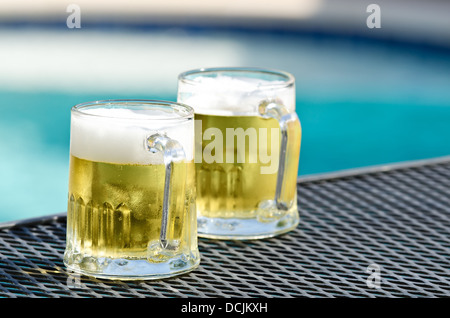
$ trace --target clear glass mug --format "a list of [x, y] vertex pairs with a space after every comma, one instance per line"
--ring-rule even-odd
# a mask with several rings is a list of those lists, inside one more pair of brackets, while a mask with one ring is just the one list
[[199, 265], [200, 258], [197, 243], [197, 231], [195, 201], [194, 134], [194, 120], [193, 109], [188, 106], [170, 102], [146, 100], [108, 100], [80, 104], [71, 109], [71, 128], [68, 211], [67, 216], [67, 240], [64, 262], [69, 270], [91, 276], [110, 279], [156, 279], [176, 275], [192, 270]]
[[295, 110], [295, 79], [291, 74], [280, 71], [250, 68], [212, 68], [187, 71], [179, 75], [177, 101], [195, 108], [195, 154], [197, 197], [198, 231], [199, 236], [219, 239], [255, 239], [269, 237], [290, 231], [298, 225], [299, 219], [297, 208], [297, 177], [301, 137], [301, 125]]

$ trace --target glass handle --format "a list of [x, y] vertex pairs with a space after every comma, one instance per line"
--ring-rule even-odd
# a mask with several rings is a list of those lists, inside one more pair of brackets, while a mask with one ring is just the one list
[[165, 166], [165, 175], [164, 192], [160, 237], [160, 244], [162, 249], [170, 249], [176, 247], [169, 245], [168, 235], [169, 209], [171, 197], [172, 181], [173, 169], [174, 161], [185, 160], [185, 153], [183, 148], [179, 142], [170, 138], [165, 134], [156, 133], [147, 137], [145, 145], [147, 150], [153, 153], [162, 152]]
[[[295, 112], [289, 112], [280, 100], [276, 99], [272, 99], [270, 100], [265, 100], [259, 104], [259, 114], [264, 118], [272, 118], [277, 120], [279, 124], [281, 137], [277, 175], [275, 196], [273, 202], [267, 201], [261, 202], [260, 209], [268, 211], [271, 211], [269, 219], [276, 216], [281, 217], [292, 206], [292, 202], [288, 202], [284, 198], [288, 197], [283, 192], [285, 187], [283, 186], [287, 179], [286, 173], [289, 157], [295, 157], [292, 152], [295, 150], [289, 143], [290, 138], [298, 138], [290, 135], [296, 130], [292, 130], [292, 125], [300, 125], [298, 117]], [[278, 209], [278, 213], [273, 211]]]

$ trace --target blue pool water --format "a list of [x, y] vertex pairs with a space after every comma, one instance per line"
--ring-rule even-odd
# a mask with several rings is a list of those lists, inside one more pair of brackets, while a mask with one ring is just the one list
[[[239, 35], [232, 37], [232, 43], [241, 56], [238, 60], [217, 60], [217, 65], [197, 65], [200, 62], [180, 64], [180, 69], [172, 69], [173, 74], [192, 67], [213, 66], [234, 62], [234, 66], [257, 66], [282, 69], [292, 72], [297, 80], [297, 112], [302, 123], [303, 134], [299, 174], [306, 175], [381, 164], [438, 157], [450, 154], [450, 57], [444, 52], [423, 50], [413, 51], [409, 48], [384, 46], [379, 44], [319, 40], [289, 36], [260, 37]], [[70, 107], [78, 103], [101, 99], [128, 98], [142, 98], [176, 100], [176, 78], [165, 90], [151, 85], [144, 89], [128, 90], [132, 85], [110, 91], [80, 88], [76, 90], [52, 89], [45, 87], [24, 89], [6, 85], [0, 86], [0, 147], [2, 154], [0, 167], [2, 203], [0, 207], [0, 222], [62, 212], [66, 210], [68, 174]], [[269, 39], [274, 47], [269, 50], [260, 50]], [[230, 35], [224, 35], [224, 39], [230, 40]], [[209, 38], [196, 40], [207, 42]], [[214, 58], [207, 63], [215, 63]]]

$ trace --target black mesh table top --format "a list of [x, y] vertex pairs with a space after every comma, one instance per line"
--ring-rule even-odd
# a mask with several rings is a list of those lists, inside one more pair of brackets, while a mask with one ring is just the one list
[[246, 241], [222, 241], [199, 238], [199, 246], [202, 257], [200, 266], [193, 272], [165, 280], [120, 282], [76, 276], [66, 270], [62, 260], [65, 247], [66, 217], [62, 214], [21, 221], [0, 224], [0, 298], [28, 297], [49, 298], [75, 297], [92, 298], [133, 298], [137, 297], [180, 298], [227, 298], [364, 297], [418, 297], [450, 297], [450, 158], [441, 159], [368, 169], [354, 172], [298, 179], [298, 200], [301, 223], [294, 231], [275, 238]]

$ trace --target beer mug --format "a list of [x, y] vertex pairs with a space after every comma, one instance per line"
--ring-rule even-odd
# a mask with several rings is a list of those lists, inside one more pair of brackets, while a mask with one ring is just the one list
[[69, 188], [67, 220], [67, 240], [64, 262], [69, 270], [91, 276], [109, 279], [157, 279], [184, 273], [197, 267], [200, 259], [197, 243], [197, 226], [195, 204], [194, 121], [193, 109], [188, 106], [170, 102], [146, 100], [105, 100], [75, 105], [71, 111], [71, 122]]
[[295, 111], [295, 80], [291, 74], [274, 70], [234, 68], [213, 68], [187, 71], [179, 75], [177, 101], [193, 107], [195, 114], [195, 155], [197, 198], [198, 236], [220, 239], [256, 239], [274, 236], [290, 231], [298, 225], [299, 219], [297, 208], [296, 188], [301, 136], [301, 126]]

